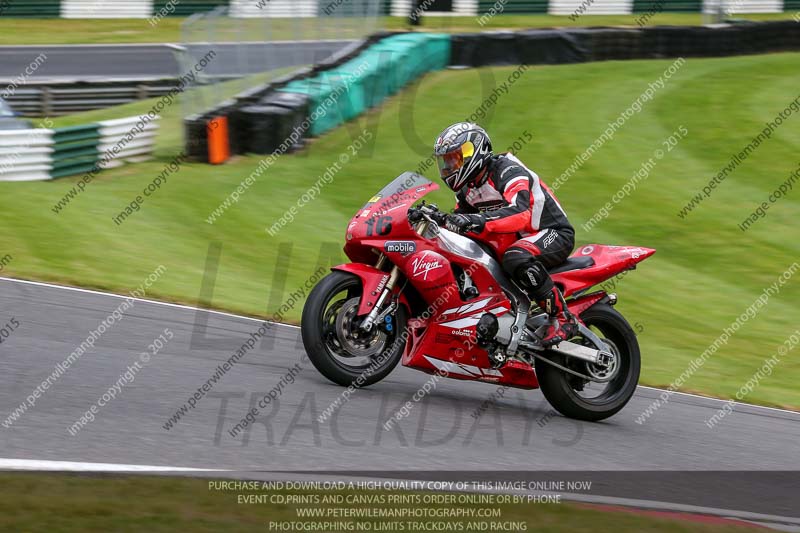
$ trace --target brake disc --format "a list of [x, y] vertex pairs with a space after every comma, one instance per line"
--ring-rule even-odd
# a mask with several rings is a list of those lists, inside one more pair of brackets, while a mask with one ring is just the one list
[[346, 355], [352, 357], [370, 357], [381, 352], [386, 344], [387, 334], [376, 327], [367, 333], [360, 328], [360, 322], [356, 318], [360, 301], [360, 297], [355, 297], [348, 300], [341, 306], [336, 317], [335, 328], [335, 334]]

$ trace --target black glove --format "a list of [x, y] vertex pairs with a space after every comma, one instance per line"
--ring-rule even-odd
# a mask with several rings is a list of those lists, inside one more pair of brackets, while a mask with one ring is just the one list
[[460, 234], [464, 234], [470, 231], [476, 233], [480, 233], [484, 230], [485, 224], [485, 220], [481, 215], [473, 214], [452, 214], [447, 216], [446, 224], [445, 225], [448, 230], [456, 232]]

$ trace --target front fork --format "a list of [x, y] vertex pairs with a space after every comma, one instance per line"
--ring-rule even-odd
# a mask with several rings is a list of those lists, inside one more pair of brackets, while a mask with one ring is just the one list
[[[386, 300], [391, 294], [399, 278], [400, 272], [396, 265], [391, 270], [389, 278], [384, 288], [374, 306], [362, 323], [360, 328], [367, 332], [371, 331], [376, 323], [382, 321], [393, 311], [396, 304], [393, 300], [382, 312], [381, 310]], [[386, 257], [382, 255], [377, 264], [380, 266]]]
[[[391, 294], [400, 276], [400, 272], [396, 264], [390, 272], [390, 276], [380, 296], [371, 310], [360, 326], [363, 330], [368, 332], [372, 330], [376, 323], [380, 323], [395, 310], [396, 302], [391, 302], [387, 308], [382, 311], [381, 310], [386, 300]], [[424, 236], [430, 225], [429, 220], [421, 220], [416, 226], [416, 230], [419, 235]], [[375, 266], [379, 271], [384, 266], [386, 259], [385, 254], [381, 254]], [[391, 326], [387, 329], [391, 330]]]

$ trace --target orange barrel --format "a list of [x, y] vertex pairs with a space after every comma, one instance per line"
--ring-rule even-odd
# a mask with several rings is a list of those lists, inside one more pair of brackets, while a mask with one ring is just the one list
[[228, 131], [228, 119], [224, 116], [211, 118], [207, 123], [208, 153], [208, 162], [212, 164], [220, 164], [226, 162], [230, 157], [230, 151]]

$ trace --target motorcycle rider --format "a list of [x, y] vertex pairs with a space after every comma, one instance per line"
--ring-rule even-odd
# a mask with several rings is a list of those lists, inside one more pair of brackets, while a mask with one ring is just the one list
[[556, 197], [537, 175], [511, 153], [493, 154], [491, 141], [485, 130], [474, 123], [463, 122], [451, 125], [440, 134], [435, 143], [434, 150], [442, 180], [456, 193], [457, 204], [453, 214], [447, 216], [446, 227], [461, 234], [472, 233], [475, 239], [490, 244], [492, 234], [511, 233], [519, 238], [504, 250], [493, 247], [498, 256], [502, 255], [502, 265], [506, 273], [522, 287], [531, 300], [536, 302], [552, 319], [541, 340], [544, 346], [552, 346], [577, 334], [577, 322], [568, 309], [562, 294], [554, 284], [547, 270], [564, 262], [574, 248], [574, 230]]

